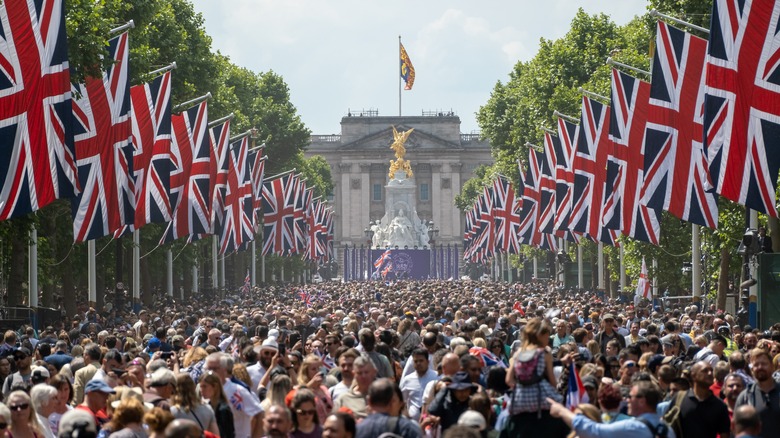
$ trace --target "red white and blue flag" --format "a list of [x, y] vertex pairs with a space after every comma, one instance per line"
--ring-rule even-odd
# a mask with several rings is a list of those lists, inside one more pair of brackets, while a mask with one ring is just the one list
[[255, 231], [258, 232], [260, 227], [262, 212], [262, 190], [264, 175], [265, 165], [267, 157], [263, 155], [264, 147], [251, 151], [250, 157], [252, 188], [253, 192], [252, 196], [253, 202], [253, 213], [252, 217]]
[[651, 293], [651, 283], [648, 277], [647, 267], [643, 256], [640, 274], [639, 278], [637, 283], [636, 294], [637, 299], [650, 299]]
[[560, 142], [559, 137], [546, 132], [544, 133], [544, 153], [540, 155], [539, 166], [539, 186], [540, 198], [538, 208], [537, 226], [540, 233], [552, 234], [554, 231], [556, 208], [556, 183], [555, 174], [556, 168], [555, 157], [555, 152]]
[[499, 366], [505, 368], [507, 367], [507, 364], [501, 359], [493, 353], [486, 348], [482, 347], [471, 347], [469, 350], [469, 354], [475, 357], [480, 360], [481, 365], [483, 369], [488, 369], [494, 366]]
[[173, 210], [172, 219], [159, 243], [165, 243], [194, 234], [211, 233], [210, 194], [210, 181], [211, 173], [209, 137], [207, 128], [208, 120], [207, 102], [205, 101], [179, 114], [171, 116], [173, 132], [171, 146], [171, 154], [175, 170], [172, 171], [170, 179], [171, 189], [171, 203]]
[[170, 153], [171, 141], [171, 73], [167, 72], [148, 83], [134, 86], [130, 89], [133, 156], [133, 169], [135, 176], [135, 191], [136, 207], [133, 228], [138, 229], [147, 224], [170, 222], [172, 213], [170, 198], [170, 177], [172, 162]]
[[612, 69], [612, 108], [609, 128], [610, 132], [611, 151], [607, 164], [607, 181], [605, 189], [605, 204], [602, 218], [604, 227], [619, 230], [625, 235], [641, 241], [658, 244], [660, 236], [660, 212], [640, 204], [639, 199], [640, 191], [644, 178], [643, 166], [644, 158], [642, 147], [646, 124], [649, 101], [650, 84], [614, 69]]
[[264, 230], [263, 255], [271, 254], [282, 255], [291, 254], [294, 249], [295, 242], [294, 227], [295, 191], [296, 176], [289, 174], [263, 182], [263, 224]]
[[227, 189], [228, 177], [231, 162], [228, 155], [230, 148], [230, 119], [209, 128], [210, 184], [209, 198], [211, 203], [211, 210], [210, 223], [211, 231], [214, 235], [221, 236], [224, 227], [225, 213], [225, 194]]
[[387, 248], [374, 262], [374, 267], [378, 270], [382, 268], [387, 261], [391, 260], [391, 250]]
[[660, 20], [657, 24], [656, 48], [653, 62], [647, 125], [644, 141], [644, 179], [639, 202], [658, 211], [662, 209], [683, 220], [716, 229], [718, 221], [717, 195], [706, 190], [711, 185], [706, 157], [703, 148], [703, 130], [702, 123], [704, 91], [702, 85], [707, 41], [675, 28]]
[[249, 294], [249, 293], [251, 289], [251, 277], [249, 271], [247, 271], [241, 291], [244, 295]]
[[7, 1], [0, 2], [0, 108], [0, 150], [5, 151], [0, 157], [0, 220], [21, 216], [44, 207], [57, 199], [74, 197], [78, 192], [79, 186], [72, 127], [71, 90], [63, 5], [62, 0], [36, 1]]
[[573, 363], [570, 367], [567, 393], [566, 400], [566, 407], [572, 411], [581, 404], [588, 403], [589, 399], [587, 392], [581, 380], [579, 373]]
[[613, 230], [605, 229], [601, 224], [601, 214], [604, 201], [605, 171], [610, 148], [608, 136], [609, 130], [610, 107], [587, 97], [583, 96], [582, 101], [581, 119], [577, 145], [573, 155], [574, 179], [570, 224], [573, 231], [584, 234], [593, 239], [610, 245], [614, 245], [617, 233]]
[[133, 171], [133, 148], [131, 142], [130, 104], [128, 71], [129, 57], [129, 36], [127, 32], [109, 40], [108, 51], [112, 64], [101, 78], [87, 77], [86, 84], [74, 85], [74, 94], [81, 97], [72, 103], [76, 154], [81, 192], [72, 202], [74, 242], [80, 242], [110, 235], [133, 223], [135, 214], [135, 187]]
[[231, 143], [228, 153], [229, 164], [228, 181], [225, 196], [224, 226], [220, 238], [220, 254], [238, 251], [245, 244], [254, 239], [254, 231], [252, 222], [253, 208], [251, 177], [251, 170], [248, 163], [249, 145], [247, 136]]
[[554, 226], [554, 230], [566, 231], [570, 229], [569, 225], [570, 221], [572, 202], [574, 181], [573, 158], [579, 135], [579, 125], [570, 122], [560, 117], [558, 119], [558, 141], [552, 142], [554, 154], [554, 158], [555, 166], [553, 171], [556, 184], [555, 202], [556, 208]]
[[704, 113], [704, 140], [712, 184], [721, 196], [774, 217], [778, 216], [775, 197], [778, 172], [780, 168], [780, 32], [780, 2], [749, 0], [739, 2], [732, 0], [715, 0], [713, 4], [706, 70]]
[[515, 254], [519, 253], [520, 247], [518, 236], [520, 221], [519, 215], [515, 209], [517, 206], [515, 201], [516, 197], [515, 191], [510, 182], [503, 177], [498, 177], [493, 184], [493, 216], [494, 222], [495, 244], [496, 250], [511, 254]]
[[537, 247], [541, 238], [536, 225], [538, 213], [539, 197], [540, 195], [538, 186], [540, 178], [539, 158], [540, 154], [533, 149], [529, 149], [529, 155], [526, 172], [523, 172], [522, 163], [518, 162], [520, 173], [524, 175], [524, 181], [522, 196], [522, 209], [520, 209], [519, 243]]

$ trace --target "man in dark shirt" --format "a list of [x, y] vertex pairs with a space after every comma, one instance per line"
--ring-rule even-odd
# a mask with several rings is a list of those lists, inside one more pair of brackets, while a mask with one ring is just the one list
[[372, 413], [357, 425], [356, 438], [371, 438], [376, 437], [386, 432], [390, 432], [405, 438], [422, 438], [422, 432], [419, 425], [408, 418], [399, 415], [404, 401], [399, 397], [400, 391], [396, 383], [384, 377], [372, 383], [369, 387], [367, 401]]
[[602, 319], [602, 331], [597, 335], [596, 340], [599, 344], [602, 355], [606, 355], [606, 348], [609, 341], [616, 340], [620, 345], [620, 349], [626, 348], [625, 338], [614, 331], [615, 318], [612, 314], [606, 313]]
[[745, 405], [751, 405], [757, 411], [761, 421], [761, 437], [780, 437], [780, 385], [772, 377], [772, 364], [769, 353], [762, 349], [756, 348], [750, 352], [751, 369], [756, 382], [751, 384], [738, 396], [735, 409]]
[[681, 434], [675, 429], [677, 436], [682, 436], [686, 438], [715, 438], [719, 435], [725, 437], [730, 436], [730, 421], [727, 406], [711, 392], [710, 387], [714, 382], [713, 368], [708, 362], [700, 361], [691, 368], [691, 375], [693, 386], [684, 397], [680, 406], [680, 424]]

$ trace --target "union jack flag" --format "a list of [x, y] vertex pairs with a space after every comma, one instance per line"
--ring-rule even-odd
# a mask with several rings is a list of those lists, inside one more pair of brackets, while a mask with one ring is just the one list
[[225, 214], [225, 193], [227, 189], [228, 177], [230, 166], [230, 161], [228, 154], [230, 147], [230, 119], [224, 122], [216, 125], [209, 129], [209, 137], [210, 177], [210, 193], [209, 197], [211, 204], [211, 210], [210, 223], [212, 234], [221, 236], [224, 228]]
[[291, 254], [294, 249], [295, 241], [294, 226], [295, 190], [296, 176], [289, 174], [263, 182], [263, 218], [264, 232], [263, 255], [271, 254], [284, 255]]
[[133, 226], [136, 230], [149, 223], [163, 223], [171, 221], [172, 210], [170, 200], [170, 175], [172, 163], [170, 154], [171, 132], [171, 104], [170, 100], [171, 84], [171, 73], [167, 72], [150, 83], [133, 86], [130, 90], [132, 134], [132, 144], [134, 148], [133, 167], [136, 182], [135, 187], [136, 210]]
[[224, 202], [225, 202], [224, 225], [220, 239], [220, 254], [237, 251], [246, 243], [254, 239], [254, 232], [252, 224], [253, 208], [251, 176], [251, 170], [248, 162], [249, 148], [248, 137], [244, 137], [231, 143], [228, 153], [230, 164]]
[[306, 306], [306, 307], [310, 307], [312, 304], [312, 295], [307, 292], [303, 290], [300, 290], [298, 294], [302, 301]]
[[519, 243], [534, 246], [538, 246], [541, 238], [536, 225], [540, 193], [538, 187], [540, 176], [540, 153], [530, 148], [527, 168], [524, 174], [520, 161], [519, 163], [520, 173], [525, 175], [522, 199], [522, 209], [520, 209]]
[[573, 156], [579, 134], [579, 126], [573, 123], [567, 121], [562, 118], [558, 118], [558, 141], [552, 142], [555, 157], [554, 177], [556, 181], [556, 186], [555, 200], [556, 208], [554, 230], [569, 230], [569, 225], [571, 212], [574, 180], [572, 161]]
[[776, 183], [780, 166], [780, 72], [780, 36], [778, 32], [780, 13], [780, 1], [736, 1], [715, 0], [713, 6], [706, 69], [704, 110], [705, 144], [711, 179], [716, 192], [726, 198], [774, 217], [778, 216], [775, 200]]
[[555, 152], [560, 142], [557, 137], [545, 131], [544, 138], [544, 153], [540, 156], [539, 167], [539, 187], [540, 198], [538, 208], [538, 212], [537, 225], [539, 232], [550, 234], [554, 231], [556, 203], [556, 183], [554, 174], [556, 166], [555, 159]]
[[381, 275], [383, 279], [386, 278], [389, 273], [392, 272], [393, 268], [393, 266], [392, 262], [390, 263], [388, 263], [385, 268], [381, 271]]
[[326, 238], [327, 251], [325, 256], [324, 261], [328, 261], [335, 258], [335, 253], [333, 245], [334, 235], [334, 230], [333, 211], [329, 207], [326, 211]]
[[387, 248], [374, 262], [374, 266], [377, 270], [381, 268], [387, 261], [391, 260], [391, 250]]
[[307, 244], [307, 258], [311, 260], [318, 260], [324, 257], [327, 251], [326, 247], [327, 245], [327, 212], [324, 204], [319, 200], [314, 200], [309, 208], [308, 221], [309, 238]]
[[485, 187], [483, 193], [479, 198], [477, 204], [477, 228], [474, 247], [477, 261], [482, 262], [486, 261], [493, 257], [495, 250], [495, 237], [494, 228], [493, 207], [492, 203], [493, 199], [493, 187]]
[[639, 195], [643, 180], [643, 169], [644, 159], [642, 147], [649, 102], [649, 84], [613, 68], [612, 75], [612, 108], [610, 122], [610, 133], [611, 151], [607, 164], [607, 181], [605, 189], [605, 203], [602, 219], [605, 227], [619, 230], [625, 235], [638, 240], [658, 244], [660, 235], [660, 212], [639, 204]]
[[504, 368], [508, 367], [506, 363], [486, 348], [482, 347], [471, 347], [469, 350], [469, 354], [479, 359], [481, 365], [483, 369], [483, 372], [490, 368], [494, 366], [499, 366]]
[[79, 186], [72, 128], [71, 92], [63, 2], [59, 0], [37, 1], [3, 1], [0, 5], [0, 106], [0, 149], [4, 151], [0, 158], [0, 220], [21, 216], [44, 207], [56, 199], [74, 197], [79, 190]]
[[653, 63], [647, 126], [644, 142], [644, 181], [641, 191], [640, 203], [657, 210], [666, 210], [680, 219], [716, 229], [718, 221], [718, 210], [716, 194], [706, 191], [706, 186], [710, 186], [709, 173], [702, 143], [703, 129], [702, 125], [703, 93], [702, 87], [706, 41], [675, 28], [659, 20], [657, 25], [656, 48]]
[[81, 242], [109, 235], [133, 222], [135, 214], [135, 191], [132, 167], [133, 161], [132, 154], [128, 68], [129, 38], [127, 31], [109, 41], [108, 51], [112, 64], [102, 78], [88, 78], [86, 84], [74, 85], [75, 94], [82, 97], [72, 102], [76, 155], [82, 191], [72, 202], [74, 242]]
[[495, 236], [495, 246], [497, 250], [512, 254], [517, 254], [519, 250], [518, 234], [520, 222], [519, 216], [515, 208], [517, 207], [515, 191], [510, 182], [502, 177], [498, 177], [493, 184], [493, 212]]
[[251, 277], [249, 271], [247, 271], [241, 291], [244, 295], [249, 294], [249, 293], [251, 289]]
[[613, 246], [617, 234], [612, 230], [605, 229], [601, 224], [601, 216], [604, 199], [605, 173], [610, 146], [608, 136], [609, 130], [608, 126], [610, 115], [610, 107], [583, 95], [580, 128], [576, 149], [573, 155], [574, 179], [572, 198], [572, 209], [570, 223], [573, 231], [585, 234], [593, 239]]
[[203, 234], [211, 232], [210, 198], [210, 151], [207, 132], [207, 102], [204, 101], [180, 114], [172, 116], [172, 125], [173, 131], [171, 149], [175, 169], [171, 174], [171, 202], [173, 209], [172, 219], [159, 243], [166, 243], [192, 234]]
[[255, 231], [259, 231], [260, 222], [260, 217], [262, 214], [262, 189], [265, 164], [267, 157], [263, 155], [264, 148], [259, 148], [250, 156], [251, 174], [253, 194], [252, 196], [253, 202], [253, 208], [254, 212], [252, 216]]
[[294, 217], [294, 229], [295, 243], [293, 253], [304, 252], [307, 242], [307, 226], [306, 213], [312, 198], [312, 190], [306, 187], [305, 181], [300, 178], [296, 178], [297, 182], [295, 190]]

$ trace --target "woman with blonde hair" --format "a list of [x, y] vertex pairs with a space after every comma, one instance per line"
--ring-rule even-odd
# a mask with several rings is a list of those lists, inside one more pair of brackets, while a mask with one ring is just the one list
[[293, 389], [292, 381], [287, 374], [279, 373], [274, 375], [268, 387], [265, 399], [260, 403], [266, 413], [272, 405], [285, 405], [285, 396]]
[[185, 355], [182, 361], [182, 365], [183, 367], [181, 371], [186, 372], [192, 377], [193, 381], [198, 382], [204, 372], [205, 360], [208, 355], [205, 349], [198, 346], [190, 349]]
[[224, 393], [222, 380], [215, 374], [209, 373], [202, 377], [199, 383], [199, 387], [202, 398], [208, 401], [208, 405], [212, 408], [219, 431], [219, 435], [223, 438], [231, 438], [235, 436], [232, 410]]
[[514, 388], [510, 412], [511, 417], [507, 426], [508, 436], [544, 436], [548, 438], [558, 437], [563, 438], [568, 434], [569, 428], [563, 421], [550, 415], [550, 404], [547, 397], [561, 403], [562, 397], [556, 390], [556, 379], [554, 374], [552, 353], [548, 345], [552, 326], [540, 318], [532, 318], [524, 328], [521, 346], [511, 359], [506, 377], [506, 383], [510, 388]]
[[17, 438], [38, 438], [42, 437], [42, 433], [37, 424], [35, 412], [29, 395], [23, 391], [18, 390], [10, 393], [5, 404], [11, 412], [11, 420], [6, 432], [10, 437]]
[[325, 373], [322, 369], [322, 361], [316, 354], [310, 354], [305, 357], [301, 364], [298, 374], [298, 381], [299, 387], [305, 387], [311, 390], [316, 396], [317, 409], [318, 417], [323, 421], [331, 411], [333, 406], [329, 392], [326, 386], [324, 385]]
[[[107, 436], [110, 438], [145, 438], [148, 436], [146, 431], [143, 426], [144, 412], [144, 404], [138, 398], [132, 397], [126, 397], [119, 402], [114, 411], [110, 421], [107, 425], [110, 430], [116, 431]], [[132, 389], [127, 390], [132, 391]]]
[[[250, 375], [249, 374], [246, 365], [241, 363], [236, 363], [233, 368], [232, 372], [232, 376], [245, 384], [249, 388], [253, 387]], [[253, 388], [252, 391], [257, 391], [257, 388]]]
[[159, 407], [155, 407], [150, 411], [143, 415], [143, 420], [145, 425], [148, 426], [149, 434], [149, 438], [165, 438], [165, 428], [175, 419], [170, 412]]
[[8, 407], [4, 404], [0, 402], [0, 438], [9, 438], [8, 431], [8, 427], [11, 422], [11, 412]]
[[188, 373], [178, 373], [176, 376], [176, 392], [172, 397], [171, 413], [178, 419], [188, 419], [197, 422], [202, 430], [211, 432], [215, 434], [219, 434], [219, 430], [213, 409], [208, 404], [203, 404], [196, 391], [196, 385]]

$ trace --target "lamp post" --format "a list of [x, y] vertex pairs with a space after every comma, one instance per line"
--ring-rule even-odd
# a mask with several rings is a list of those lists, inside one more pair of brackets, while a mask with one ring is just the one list
[[431, 258], [433, 266], [433, 277], [438, 279], [438, 260], [435, 260], [435, 242], [439, 232], [439, 229], [434, 226], [434, 221], [430, 220], [427, 225], [427, 229], [429, 237], [429, 249], [431, 253]]
[[367, 263], [365, 275], [364, 276], [366, 280], [370, 278], [370, 276], [368, 272], [373, 264], [371, 257], [371, 252], [374, 233], [373, 226], [378, 225], [379, 221], [369, 221], [368, 226], [364, 230], [364, 234], [366, 238], [367, 242], [366, 263]]

